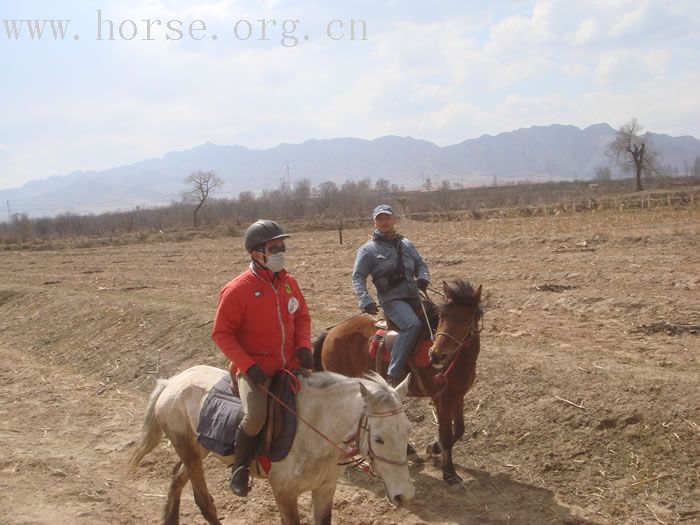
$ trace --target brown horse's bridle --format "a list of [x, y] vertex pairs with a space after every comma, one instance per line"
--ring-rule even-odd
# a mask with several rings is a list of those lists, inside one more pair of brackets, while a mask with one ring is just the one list
[[452, 356], [456, 355], [460, 351], [473, 335], [474, 328], [479, 319], [479, 316], [475, 314], [465, 336], [461, 341], [447, 332], [443, 331], [437, 332], [435, 334], [435, 340], [440, 335], [441, 335], [455, 342], [457, 345], [455, 352], [453, 352]]
[[475, 325], [477, 328], [477, 333], [481, 331], [481, 327], [478, 326], [478, 321], [481, 317], [475, 314], [465, 336], [461, 341], [450, 334], [446, 332], [436, 332], [435, 337], [442, 335], [458, 344], [456, 350], [449, 356], [446, 369], [435, 374], [434, 380], [436, 384], [442, 384], [444, 385], [437, 393], [432, 396], [433, 402], [436, 403], [448, 386], [448, 376], [454, 367], [461, 352], [471, 341], [474, 331]]

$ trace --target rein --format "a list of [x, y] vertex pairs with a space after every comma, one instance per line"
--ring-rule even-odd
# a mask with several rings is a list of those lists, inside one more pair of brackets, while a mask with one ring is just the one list
[[[375, 459], [387, 463], [395, 465], [406, 465], [407, 461], [400, 461], [388, 459], [378, 455], [374, 451], [371, 444], [371, 430], [369, 426], [369, 417], [388, 417], [400, 414], [404, 412], [404, 407], [400, 406], [392, 410], [384, 412], [367, 412], [367, 406], [364, 407], [359, 421], [357, 431], [348, 438], [342, 442], [345, 445], [351, 445], [352, 447], [349, 451], [344, 449], [315, 427], [303, 418], [292, 408], [281, 399], [273, 393], [263, 384], [260, 384], [260, 388], [283, 407], [341, 453], [343, 458], [350, 458], [349, 461], [337, 463], [340, 465], [347, 465], [356, 466], [367, 473], [370, 469]], [[362, 431], [366, 431], [368, 439], [367, 454], [370, 461], [369, 469], [362, 466], [364, 459], [361, 455], [358, 457], [354, 457], [361, 453]], [[293, 377], [299, 385], [298, 379], [291, 372], [284, 370]], [[298, 385], [295, 392], [298, 392]]]
[[345, 322], [353, 319], [356, 318], [365, 314], [365, 312], [364, 311], [357, 314], [350, 316], [331, 326], [324, 329], [326, 331], [328, 331]]

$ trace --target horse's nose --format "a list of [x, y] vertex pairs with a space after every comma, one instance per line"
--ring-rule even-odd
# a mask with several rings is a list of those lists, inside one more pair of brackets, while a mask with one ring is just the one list
[[394, 504], [398, 507], [401, 507], [404, 503], [405, 500], [404, 499], [403, 495], [399, 495], [401, 494], [394, 496], [393, 500]]

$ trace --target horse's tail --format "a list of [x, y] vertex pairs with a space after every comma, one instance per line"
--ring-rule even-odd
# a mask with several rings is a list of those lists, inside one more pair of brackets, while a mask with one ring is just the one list
[[328, 334], [328, 331], [322, 331], [314, 343], [313, 353], [314, 365], [316, 371], [322, 371], [324, 370], [321, 357], [323, 345]]
[[162, 430], [155, 417], [155, 406], [159, 397], [168, 384], [168, 379], [158, 379], [157, 384], [149, 399], [143, 424], [143, 430], [141, 438], [136, 445], [130, 456], [128, 463], [128, 469], [130, 473], [135, 472], [141, 460], [159, 444], [162, 436]]

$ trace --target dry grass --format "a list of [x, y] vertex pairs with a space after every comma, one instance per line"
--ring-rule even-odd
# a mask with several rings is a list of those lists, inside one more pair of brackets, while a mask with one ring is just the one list
[[[463, 277], [483, 286], [489, 297], [477, 383], [465, 402], [466, 437], [455, 446], [455, 461], [465, 483], [449, 489], [440, 480], [439, 465], [432, 460], [410, 467], [417, 486], [417, 499], [405, 509], [393, 510], [382, 497], [381, 484], [354, 472], [340, 483], [334, 515], [341, 523], [652, 523], [697, 521], [698, 391], [697, 335], [633, 332], [635, 327], [661, 322], [685, 325], [698, 324], [698, 209], [686, 207], [608, 210], [584, 213], [430, 223], [406, 220], [400, 226], [426, 256], [436, 281]], [[1, 522], [157, 523], [173, 458], [165, 443], [134, 479], [119, 478], [127, 449], [138, 433], [145, 401], [157, 375], [167, 376], [195, 363], [226, 364], [208, 337], [219, 288], [246, 266], [239, 239], [222, 236], [132, 244], [78, 246], [66, 244], [54, 250], [3, 252], [0, 273], [0, 352], [8, 365], [0, 371], [0, 444], [7, 452], [0, 464]], [[296, 232], [289, 242], [292, 269], [309, 301], [315, 332], [357, 312], [349, 281], [355, 250], [369, 235], [369, 227], [346, 230], [346, 244], [339, 247], [335, 231]], [[246, 503], [227, 495], [226, 471], [210, 463], [209, 484], [226, 523], [277, 521], [268, 487], [260, 481]], [[408, 407], [419, 452], [435, 435], [427, 401], [413, 400]], [[190, 495], [184, 501], [184, 521], [201, 522]], [[561, 285], [560, 293], [543, 293], [532, 289], [547, 282]], [[309, 522], [308, 496], [303, 499], [304, 517]]]

